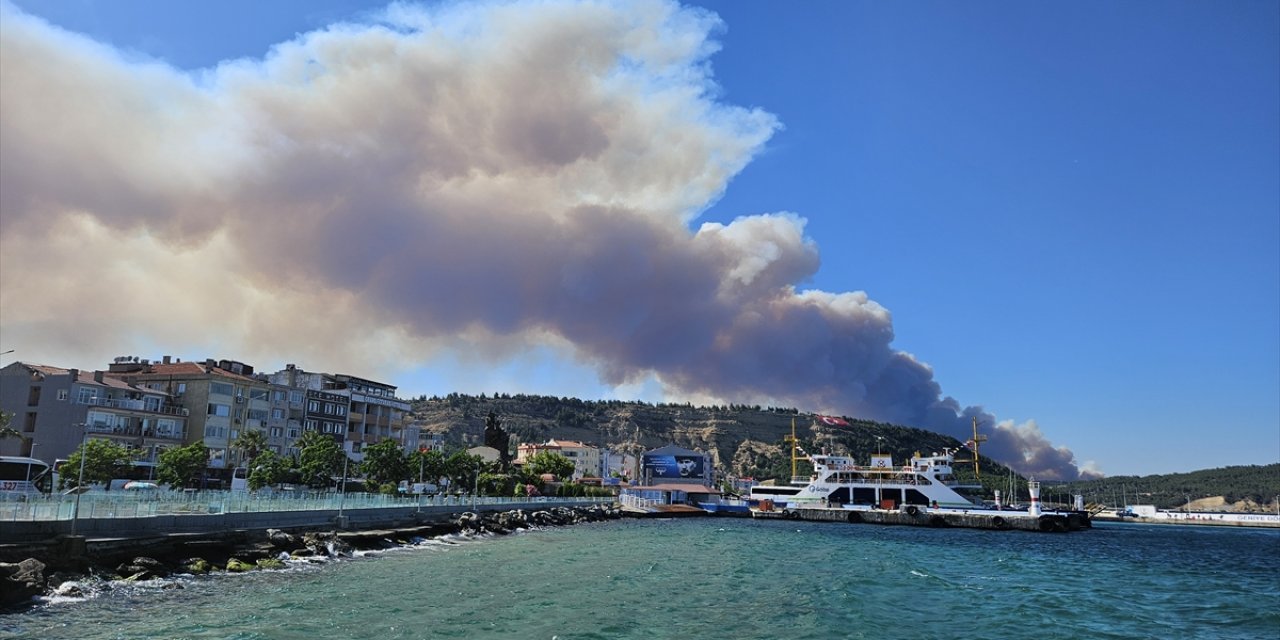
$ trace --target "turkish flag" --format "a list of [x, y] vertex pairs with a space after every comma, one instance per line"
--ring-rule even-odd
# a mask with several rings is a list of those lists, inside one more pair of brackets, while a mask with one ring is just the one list
[[848, 422], [842, 418], [827, 416], [818, 416], [818, 419], [825, 424], [835, 426], [850, 426]]

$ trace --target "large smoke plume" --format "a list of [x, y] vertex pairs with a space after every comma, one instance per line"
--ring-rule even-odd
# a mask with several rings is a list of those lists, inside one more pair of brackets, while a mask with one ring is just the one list
[[[84, 354], [115, 350], [227, 345], [247, 359], [311, 358], [375, 372], [428, 361], [443, 344], [475, 344], [501, 357], [532, 345], [559, 344], [614, 385], [655, 377], [672, 396], [776, 403], [930, 428], [964, 438], [972, 414], [992, 425], [994, 417], [945, 397], [928, 366], [894, 347], [891, 314], [864, 294], [797, 290], [820, 266], [818, 247], [791, 212], [745, 215], [727, 224], [691, 225], [780, 126], [773, 114], [717, 102], [709, 64], [720, 22], [714, 15], [665, 2], [542, 1], [454, 6], [432, 10], [394, 4], [375, 24], [338, 24], [277, 45], [260, 60], [238, 60], [194, 73], [130, 56], [4, 6], [0, 30], [0, 293], [5, 343], [78, 363]], [[1073, 478], [1079, 473], [1070, 450], [1051, 446], [1033, 425], [1000, 424], [984, 452], [1039, 476]]]

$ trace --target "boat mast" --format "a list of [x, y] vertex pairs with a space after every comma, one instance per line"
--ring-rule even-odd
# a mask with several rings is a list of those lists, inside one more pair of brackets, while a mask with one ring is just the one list
[[795, 417], [793, 416], [791, 423], [791, 434], [787, 439], [791, 445], [791, 476], [792, 482], [796, 477], [798, 456], [797, 458], [797, 439], [795, 433]]
[[976, 480], [980, 482], [980, 472], [979, 451], [980, 443], [988, 440], [987, 436], [978, 434], [978, 428], [977, 417], [973, 416], [972, 420], [973, 430], [973, 461]]

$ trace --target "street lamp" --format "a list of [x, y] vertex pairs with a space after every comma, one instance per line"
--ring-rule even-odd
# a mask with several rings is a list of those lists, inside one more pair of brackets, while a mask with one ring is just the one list
[[345, 490], [348, 470], [348, 466], [350, 459], [345, 452], [343, 452], [344, 462], [340, 499], [339, 513], [338, 516], [341, 520], [343, 513], [345, 502]]
[[27, 465], [25, 481], [27, 485], [26, 491], [30, 492], [30, 479], [31, 463], [30, 459], [34, 459], [35, 448], [39, 445], [36, 443], [32, 443], [27, 457], [29, 458]]
[[76, 535], [80, 498], [83, 491], [83, 481], [85, 462], [87, 451], [87, 424], [80, 424], [83, 430], [82, 439], [82, 443], [80, 449], [80, 463], [77, 484], [75, 488], [76, 493], [76, 497], [74, 505], [71, 532], [72, 537]]

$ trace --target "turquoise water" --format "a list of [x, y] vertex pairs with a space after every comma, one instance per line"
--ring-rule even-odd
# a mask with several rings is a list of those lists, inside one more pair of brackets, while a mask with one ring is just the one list
[[227, 638], [248, 639], [378, 638], [662, 639], [667, 638], [1280, 638], [1280, 531], [1110, 524], [1070, 535], [719, 519], [616, 521], [487, 538], [438, 542], [335, 563], [247, 575], [188, 578], [139, 586], [99, 585], [101, 591], [88, 599], [59, 599], [26, 612], [0, 617], [0, 638]]

